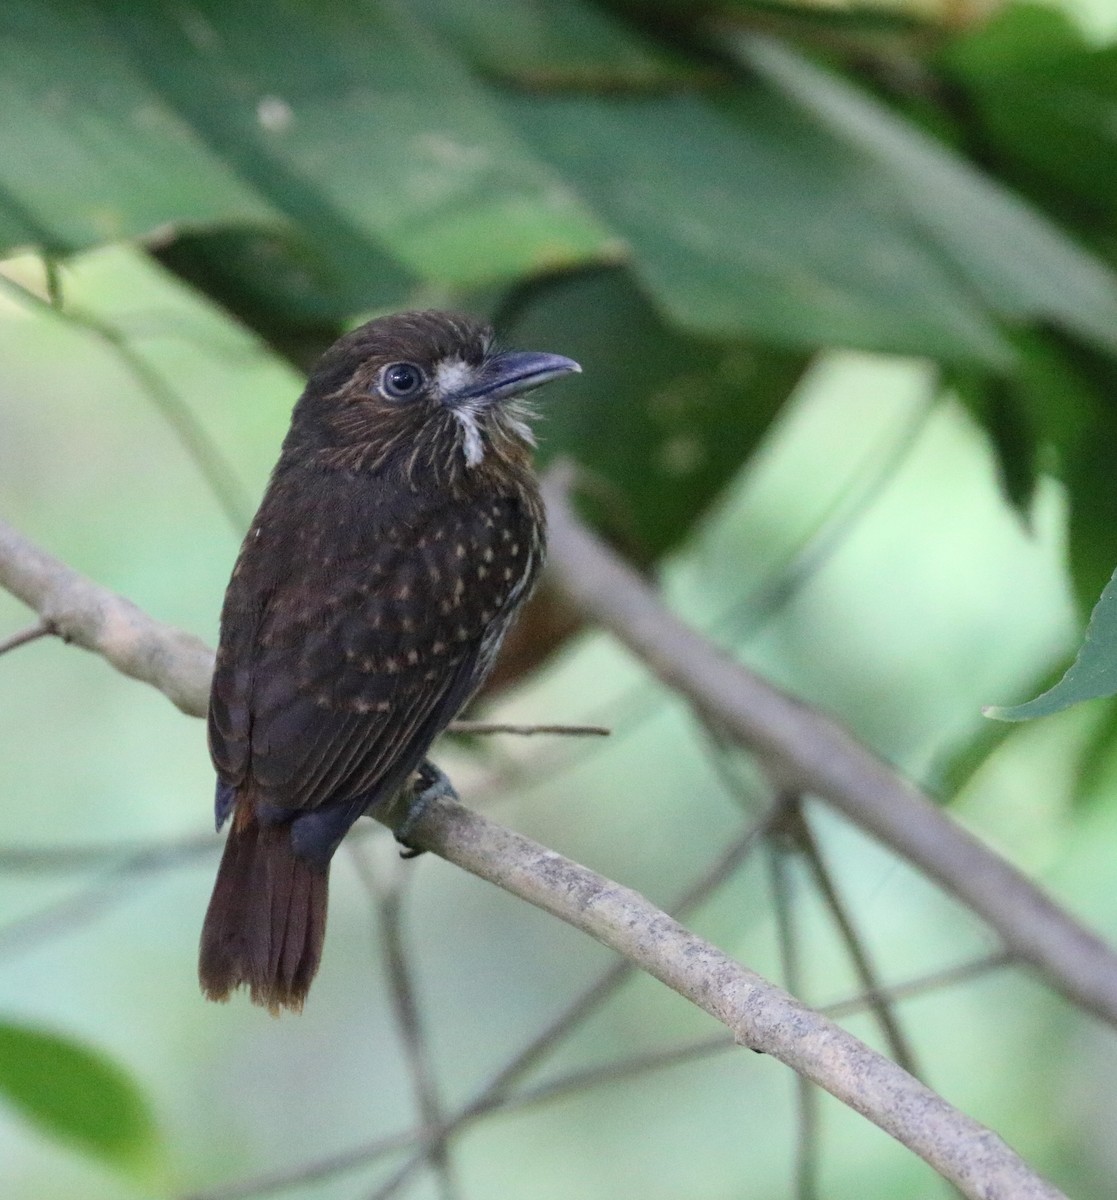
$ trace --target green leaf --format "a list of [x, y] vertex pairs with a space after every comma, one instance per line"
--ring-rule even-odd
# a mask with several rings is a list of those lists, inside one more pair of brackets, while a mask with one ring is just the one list
[[152, 1184], [161, 1176], [161, 1150], [151, 1113], [137, 1086], [121, 1068], [95, 1050], [53, 1033], [8, 1022], [0, 1022], [0, 1095], [41, 1130], [142, 1183]]
[[1089, 611], [1112, 574], [1114, 561], [1113, 529], [1117, 528], [1117, 490], [1113, 486], [1112, 447], [1117, 439], [1117, 408], [1111, 398], [1117, 394], [1117, 363], [1111, 358], [1051, 332], [1015, 336], [1018, 368], [1010, 378], [985, 380], [985, 387], [999, 392], [1019, 411], [1018, 419], [1031, 430], [1040, 448], [1038, 466], [1062, 479], [1070, 501], [1069, 554], [1072, 577], [1084, 613]]
[[876, 167], [877, 181], [909, 215], [915, 227], [938, 248], [963, 287], [1006, 320], [1046, 321], [1110, 351], [1117, 349], [1117, 277], [1102, 262], [1078, 247], [1040, 212], [878, 102], [837, 77], [823, 71], [771, 38], [752, 37], [738, 41], [744, 55], [763, 75], [834, 133], [846, 147]]
[[568, 455], [587, 469], [597, 513], [610, 531], [627, 542], [627, 551], [642, 561], [651, 561], [678, 543], [739, 469], [802, 374], [807, 357], [740, 341], [725, 343], [681, 333], [666, 325], [624, 271], [615, 268], [559, 279], [531, 290], [524, 307], [499, 322], [512, 343], [528, 346], [544, 345], [577, 358], [584, 371], [539, 403], [544, 417], [539, 426], [542, 459]]
[[1080, 702], [1117, 694], [1117, 573], [1106, 587], [1092, 613], [1081, 648], [1070, 668], [1055, 686], [1028, 702], [1010, 707], [990, 707], [984, 710], [986, 716], [1005, 721], [1020, 721], [1053, 714]]
[[824, 342], [1005, 363], [1010, 355], [989, 316], [956, 282], [927, 242], [895, 208], [881, 179], [839, 148], [832, 136], [767, 88], [737, 89], [719, 105], [694, 94], [601, 99], [582, 96], [506, 96], [505, 105], [527, 134], [632, 247], [635, 271], [671, 318], [692, 331], [719, 337], [760, 337], [785, 346], [815, 346]]
[[998, 481], [1005, 498], [1024, 520], [1028, 521], [1039, 476], [1037, 434], [1028, 412], [1020, 402], [1012, 381], [1004, 376], [988, 373], [976, 377], [969, 373], [958, 373], [950, 381], [955, 391], [974, 417], [980, 422], [989, 438], [997, 469]]
[[1002, 155], [1013, 158], [1036, 174], [1042, 191], [1056, 211], [1066, 211], [1068, 194], [1075, 195], [1112, 221], [1117, 214], [1117, 46], [1096, 47], [1088, 44], [1070, 17], [1045, 6], [1017, 4], [1008, 6], [984, 26], [950, 46], [943, 60], [945, 67], [965, 89], [981, 120], [982, 137]]
[[0, 194], [0, 230], [4, 250], [34, 242], [59, 252], [146, 233], [171, 221], [198, 224], [216, 221], [279, 221], [280, 215], [152, 88], [95, 5], [17, 2], [0, 5]]
[[546, 156], [632, 248], [634, 270], [671, 318], [690, 330], [720, 337], [758, 336], [786, 347], [833, 343], [1011, 368], [1014, 351], [1001, 326], [1045, 320], [1117, 348], [1117, 277], [1024, 203], [876, 101], [770, 40], [749, 39], [741, 52], [765, 75], [760, 81], [660, 95], [609, 96], [499, 93], [502, 103], [540, 153]]
[[266, 9], [204, 0], [183, 11], [169, 4], [135, 6], [114, 0], [84, 5], [20, 0], [5, 6], [0, 31], [0, 93], [6, 117], [0, 132], [0, 212], [9, 193], [8, 224], [26, 224], [20, 214], [34, 213], [50, 246], [73, 249], [109, 238], [141, 235], [168, 224], [298, 228], [297, 238], [321, 259], [318, 269], [337, 278], [337, 287], [383, 295], [386, 281], [397, 300], [420, 278], [461, 287], [591, 258], [605, 250], [608, 236], [554, 171], [534, 158], [503, 123], [460, 62], [444, 52], [423, 28], [394, 7], [325, 0], [312, 6], [288, 0]]

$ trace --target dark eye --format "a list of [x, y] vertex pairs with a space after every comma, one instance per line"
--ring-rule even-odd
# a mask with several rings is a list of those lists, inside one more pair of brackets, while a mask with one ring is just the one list
[[424, 383], [424, 374], [418, 366], [405, 362], [390, 364], [383, 369], [380, 380], [380, 389], [385, 396], [394, 399], [406, 399], [420, 390]]

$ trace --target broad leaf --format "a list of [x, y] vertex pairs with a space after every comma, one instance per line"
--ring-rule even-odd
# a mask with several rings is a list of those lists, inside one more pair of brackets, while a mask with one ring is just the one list
[[84, 5], [22, 1], [4, 6], [0, 39], [5, 121], [0, 137], [0, 212], [9, 194], [6, 225], [22, 228], [30, 211], [50, 245], [73, 249], [104, 239], [145, 234], [167, 224], [299, 227], [296, 237], [320, 256], [322, 269], [352, 291], [362, 277], [374, 299], [387, 277], [396, 294], [416, 278], [471, 284], [583, 259], [600, 251], [607, 236], [555, 174], [534, 159], [501, 123], [465, 71], [404, 14], [389, 6], [355, 6], [341, 1], [231, 5], [205, 0], [184, 11], [169, 3], [135, 6], [112, 0]]
[[507, 96], [504, 103], [530, 138], [631, 245], [634, 269], [671, 318], [688, 329], [723, 338], [755, 336], [786, 346], [813, 346], [828, 342], [1006, 364], [1010, 354], [988, 312], [975, 302], [899, 206], [880, 171], [848, 156], [827, 131], [767, 87], [733, 89], [718, 101], [695, 94], [603, 98], [584, 96]]
[[566, 88], [625, 90], [674, 85], [683, 79], [709, 74], [692, 58], [671, 49], [605, 11], [602, 6], [580, 0], [488, 0], [483, 4], [464, 4], [459, 0], [409, 0], [408, 7], [417, 17], [430, 24], [475, 67], [492, 76], [515, 81], [518, 85], [543, 90]]
[[845, 147], [875, 166], [878, 182], [908, 214], [916, 229], [935, 244], [963, 287], [1007, 320], [1047, 321], [1112, 352], [1117, 349], [1117, 277], [1098, 260], [1079, 248], [1034, 208], [872, 98], [769, 38], [742, 39], [742, 53], [778, 88], [835, 133]]

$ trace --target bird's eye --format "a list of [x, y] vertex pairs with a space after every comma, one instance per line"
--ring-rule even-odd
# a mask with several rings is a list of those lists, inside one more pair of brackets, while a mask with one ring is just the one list
[[379, 388], [384, 395], [392, 399], [406, 399], [419, 391], [425, 382], [424, 374], [418, 366], [407, 362], [400, 362], [387, 365], [381, 373]]

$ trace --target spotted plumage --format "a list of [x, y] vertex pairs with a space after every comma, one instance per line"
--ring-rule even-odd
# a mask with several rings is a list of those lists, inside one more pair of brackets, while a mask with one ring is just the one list
[[357, 816], [394, 796], [422, 762], [432, 742], [486, 678], [509, 623], [532, 587], [544, 554], [543, 513], [530, 461], [532, 443], [522, 393], [578, 367], [560, 356], [495, 351], [489, 330], [464, 317], [418, 312], [374, 321], [342, 339], [321, 359], [296, 407], [280, 459], [239, 556], [225, 599], [209, 717], [210, 749], [218, 774], [217, 823], [233, 812], [233, 825], [203, 933], [200, 972], [204, 991], [219, 1000], [244, 983], [253, 999], [272, 1008], [300, 1007], [317, 966], [325, 920], [326, 876], [330, 858]]

